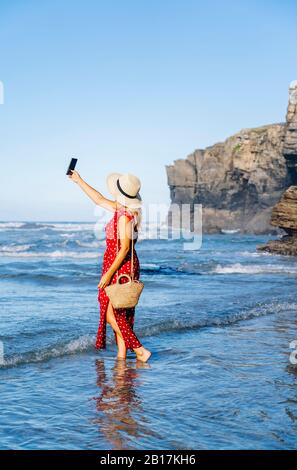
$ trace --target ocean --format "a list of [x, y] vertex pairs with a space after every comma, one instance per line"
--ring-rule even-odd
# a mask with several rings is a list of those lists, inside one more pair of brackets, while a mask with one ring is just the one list
[[257, 253], [256, 246], [267, 241], [267, 236], [232, 234], [204, 235], [201, 249], [196, 251], [184, 250], [183, 241], [141, 237], [136, 246], [141, 265], [141, 277], [145, 286], [135, 317], [135, 329], [142, 342], [153, 354], [148, 365], [137, 364], [133, 354], [129, 353], [127, 361], [117, 361], [113, 333], [108, 329], [107, 350], [98, 352], [93, 348], [99, 317], [97, 291], [105, 243], [103, 229], [91, 223], [26, 223], [0, 222], [0, 285], [1, 293], [0, 344], [3, 355], [0, 366], [1, 384], [0, 404], [1, 410], [0, 449], [293, 449], [297, 447], [297, 367], [294, 363], [294, 342], [297, 338], [297, 258]]

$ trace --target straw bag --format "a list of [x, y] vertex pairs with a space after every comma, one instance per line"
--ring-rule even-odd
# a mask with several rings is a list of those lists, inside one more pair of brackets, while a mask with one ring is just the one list
[[[111, 284], [104, 288], [107, 295], [110, 300], [113, 307], [117, 309], [120, 308], [131, 308], [136, 306], [144, 286], [142, 282], [138, 280], [134, 280], [133, 263], [134, 258], [133, 255], [134, 250], [133, 229], [133, 223], [132, 226], [132, 242], [131, 250], [132, 248], [131, 256], [131, 275], [125, 274], [118, 275], [118, 270], [117, 273], [117, 279], [115, 284]], [[126, 277], [130, 280], [122, 284], [120, 282], [121, 277]], [[117, 232], [117, 255], [118, 253], [118, 230]]]

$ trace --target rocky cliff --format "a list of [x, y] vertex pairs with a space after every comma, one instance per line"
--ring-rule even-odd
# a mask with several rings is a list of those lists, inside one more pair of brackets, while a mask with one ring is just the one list
[[215, 232], [227, 229], [235, 229], [244, 232], [258, 233], [273, 232], [277, 230], [270, 222], [272, 208], [280, 198], [285, 189], [296, 181], [297, 152], [297, 83], [294, 82], [290, 89], [290, 99], [285, 123], [274, 124], [252, 129], [245, 129], [230, 137], [224, 143], [218, 143], [205, 149], [197, 149], [185, 159], [176, 160], [173, 164], [166, 167], [172, 203], [180, 205], [184, 203], [197, 204], [202, 204], [203, 210], [203, 232]]

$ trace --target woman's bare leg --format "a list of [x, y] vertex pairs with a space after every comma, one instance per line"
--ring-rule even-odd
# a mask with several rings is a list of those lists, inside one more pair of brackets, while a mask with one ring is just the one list
[[116, 356], [120, 359], [126, 359], [127, 351], [126, 347], [125, 342], [121, 336], [119, 336], [116, 332], [117, 340], [118, 352], [118, 356]]
[[[125, 359], [127, 352], [124, 340], [121, 332], [116, 320], [111, 303], [109, 301], [107, 312], [106, 320], [111, 326], [115, 332], [117, 336], [118, 354], [118, 358], [122, 358]], [[134, 349], [138, 360], [142, 362], [147, 362], [151, 356], [151, 352], [142, 346]]]
[[109, 323], [116, 334], [117, 336], [118, 356], [118, 358], [126, 359], [126, 352], [127, 354], [125, 343], [122, 335], [115, 318], [112, 305], [111, 306], [111, 302], [109, 302], [107, 311], [106, 318], [107, 323]]

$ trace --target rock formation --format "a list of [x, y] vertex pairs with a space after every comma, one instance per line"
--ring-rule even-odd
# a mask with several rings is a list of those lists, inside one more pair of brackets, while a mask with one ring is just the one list
[[286, 234], [281, 239], [269, 241], [267, 244], [258, 247], [258, 251], [264, 251], [286, 255], [293, 255], [297, 256], [297, 171], [297, 81], [293, 81], [290, 86], [290, 95], [287, 113], [287, 119], [285, 129], [285, 136], [283, 150], [283, 154], [287, 164], [290, 181], [295, 185], [289, 187], [282, 196], [280, 200], [272, 210], [271, 220], [271, 224], [284, 230]]
[[282, 228], [287, 234], [280, 239], [270, 241], [265, 245], [258, 247], [258, 251], [264, 251], [286, 255], [297, 255], [297, 186], [291, 186], [285, 191], [280, 200], [272, 210], [271, 223], [273, 225]]
[[291, 178], [293, 184], [297, 184], [297, 81], [293, 81], [290, 86], [289, 93], [289, 102], [287, 111], [286, 122], [286, 128], [283, 152]]
[[205, 149], [199, 149], [195, 151], [185, 159], [176, 160], [173, 165], [166, 166], [171, 202], [180, 205], [185, 203], [194, 204], [202, 204], [203, 210], [203, 232], [219, 232], [224, 229], [235, 229], [243, 232], [256, 233], [277, 232], [278, 230], [270, 221], [272, 208], [277, 202], [286, 188], [297, 181], [296, 173], [297, 161], [297, 83], [293, 82], [290, 88], [290, 97], [286, 123], [274, 124], [252, 129], [244, 129], [222, 143], [218, 143]]

